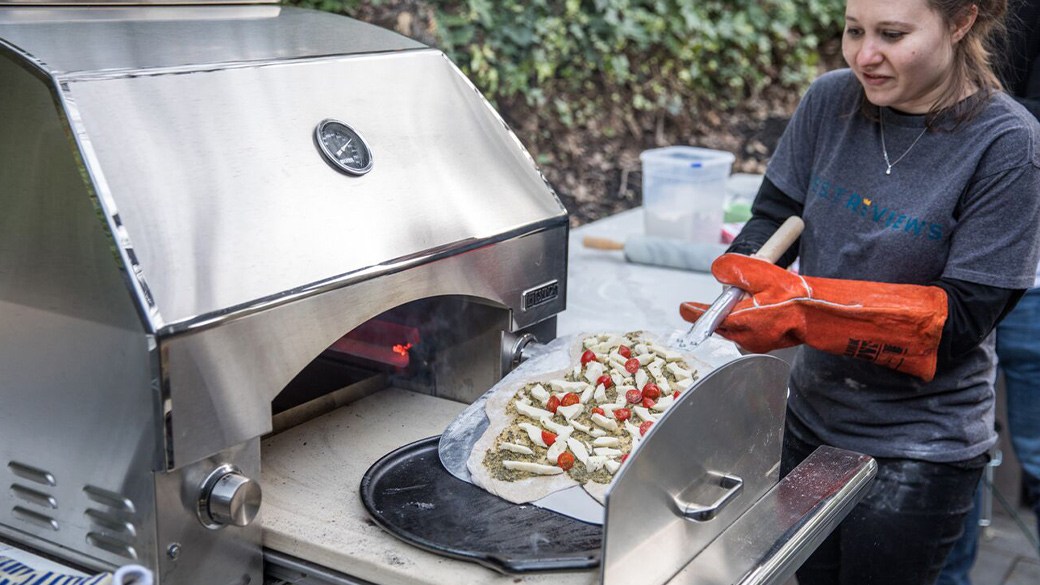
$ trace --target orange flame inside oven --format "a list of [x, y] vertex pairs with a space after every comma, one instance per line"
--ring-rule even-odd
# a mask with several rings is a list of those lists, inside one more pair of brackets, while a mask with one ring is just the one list
[[398, 368], [405, 368], [409, 366], [410, 358], [410, 349], [420, 342], [419, 332], [416, 328], [378, 319], [374, 319], [361, 325], [329, 346], [331, 351], [380, 363]]

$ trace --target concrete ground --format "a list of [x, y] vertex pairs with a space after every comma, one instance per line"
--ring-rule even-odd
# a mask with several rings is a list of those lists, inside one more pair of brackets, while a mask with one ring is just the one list
[[1000, 508], [1000, 504], [995, 502], [991, 525], [982, 530], [979, 553], [971, 575], [973, 585], [1040, 585], [1040, 557], [1037, 550], [1023, 531], [1027, 529], [1032, 536], [1032, 542], [1036, 542], [1036, 520], [1030, 511], [1023, 508], [1016, 508], [1013, 515]]

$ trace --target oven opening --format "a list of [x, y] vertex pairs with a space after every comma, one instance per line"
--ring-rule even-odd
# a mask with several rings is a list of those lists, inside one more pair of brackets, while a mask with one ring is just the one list
[[469, 404], [491, 387], [512, 367], [511, 349], [519, 337], [531, 332], [538, 339], [550, 340], [555, 336], [555, 318], [524, 331], [510, 332], [510, 314], [508, 309], [474, 297], [444, 296], [417, 300], [388, 310], [364, 322], [335, 341], [304, 367], [272, 401], [273, 429], [275, 433], [390, 387], [422, 393]]

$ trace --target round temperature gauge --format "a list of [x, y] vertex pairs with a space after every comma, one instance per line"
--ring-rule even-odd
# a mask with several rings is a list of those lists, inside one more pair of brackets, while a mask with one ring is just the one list
[[360, 176], [371, 170], [373, 162], [372, 154], [367, 144], [357, 132], [349, 126], [337, 120], [327, 119], [319, 123], [315, 131], [315, 140], [324, 158], [336, 169], [351, 175]]

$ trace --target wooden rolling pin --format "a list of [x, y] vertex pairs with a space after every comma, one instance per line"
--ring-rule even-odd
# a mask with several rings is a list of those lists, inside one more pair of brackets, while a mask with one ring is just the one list
[[698, 243], [668, 238], [649, 236], [632, 236], [624, 242], [595, 236], [585, 236], [582, 244], [590, 249], [623, 251], [626, 261], [642, 264], [660, 266], [698, 272], [709, 272], [711, 263], [729, 247], [725, 244]]

